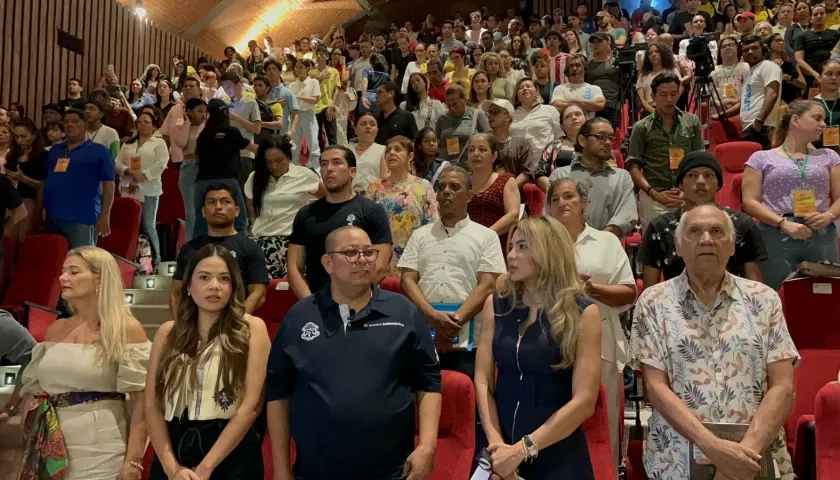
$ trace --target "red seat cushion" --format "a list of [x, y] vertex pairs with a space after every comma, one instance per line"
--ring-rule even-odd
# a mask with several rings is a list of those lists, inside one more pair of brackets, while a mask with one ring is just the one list
[[142, 214], [142, 206], [136, 199], [125, 197], [115, 198], [110, 217], [111, 234], [98, 239], [97, 246], [111, 253], [130, 259], [135, 258]]
[[67, 240], [61, 235], [32, 235], [25, 238], [21, 246], [19, 263], [21, 266], [14, 275], [3, 298], [3, 305], [22, 308], [26, 301], [49, 307], [56, 307], [60, 294], [60, 286], [58, 281], [69, 247]]
[[784, 427], [789, 450], [794, 450], [797, 425], [802, 415], [814, 414], [814, 402], [819, 390], [828, 383], [836, 379], [840, 370], [840, 350], [817, 350], [799, 349], [801, 360], [795, 371], [796, 393], [794, 405], [786, 420]]

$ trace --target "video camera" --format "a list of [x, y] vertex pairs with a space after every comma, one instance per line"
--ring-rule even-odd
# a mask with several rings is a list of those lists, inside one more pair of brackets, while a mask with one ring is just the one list
[[710, 42], [717, 40], [718, 34], [714, 33], [710, 33], [702, 36], [697, 36], [690, 39], [686, 48], [686, 57], [695, 64], [694, 70], [695, 78], [702, 80], [708, 80], [714, 68], [715, 63], [711, 55]]
[[635, 72], [636, 68], [636, 56], [638, 51], [646, 51], [648, 47], [646, 43], [640, 43], [642, 44], [629, 45], [616, 49], [615, 53], [613, 66], [621, 71], [621, 72], [632, 76]]

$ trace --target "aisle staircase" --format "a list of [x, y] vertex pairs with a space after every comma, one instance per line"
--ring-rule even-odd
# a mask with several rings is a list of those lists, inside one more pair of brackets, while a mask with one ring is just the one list
[[175, 262], [161, 262], [158, 269], [158, 275], [136, 275], [133, 279], [132, 288], [125, 290], [125, 303], [130, 306], [131, 312], [142, 324], [149, 340], [153, 340], [155, 333], [160, 325], [172, 319], [169, 309], [169, 302], [170, 288], [175, 267]]

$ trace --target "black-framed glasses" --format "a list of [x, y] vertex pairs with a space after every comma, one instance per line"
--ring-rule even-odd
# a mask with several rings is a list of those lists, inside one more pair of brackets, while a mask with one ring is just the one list
[[357, 263], [363, 255], [367, 261], [375, 261], [378, 255], [378, 250], [371, 248], [360, 249], [352, 248], [348, 249], [339, 251], [329, 251], [328, 254], [343, 254], [348, 262], [353, 263]]
[[602, 143], [608, 142], [609, 143], [613, 143], [615, 140], [615, 136], [608, 135], [602, 134], [587, 134], [583, 136], [588, 138], [591, 137], [595, 138], [598, 141]]

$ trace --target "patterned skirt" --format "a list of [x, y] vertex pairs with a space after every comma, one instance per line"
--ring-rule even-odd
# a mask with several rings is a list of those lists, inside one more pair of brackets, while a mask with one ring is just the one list
[[287, 253], [290, 236], [263, 236], [261, 237], [256, 237], [255, 240], [262, 250], [266, 260], [268, 273], [272, 279], [281, 279], [287, 277]]

